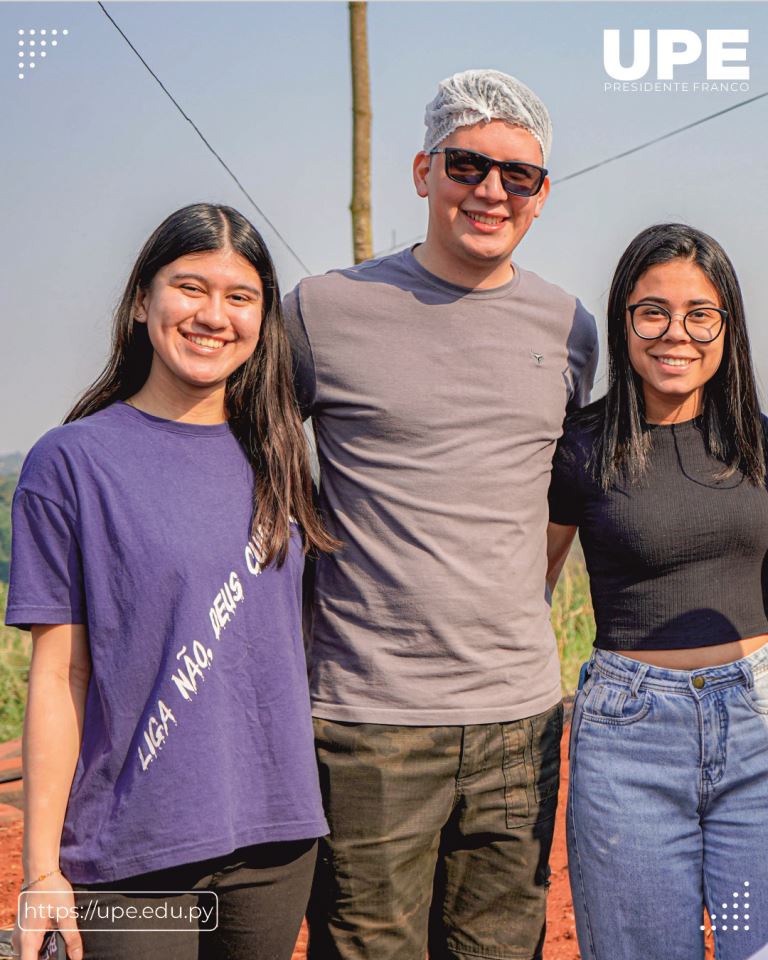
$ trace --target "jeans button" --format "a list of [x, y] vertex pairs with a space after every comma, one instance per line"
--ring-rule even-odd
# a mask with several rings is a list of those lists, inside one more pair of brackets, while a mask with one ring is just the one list
[[693, 686], [697, 689], [702, 689], [705, 685], [706, 681], [704, 676], [696, 676], [693, 680]]

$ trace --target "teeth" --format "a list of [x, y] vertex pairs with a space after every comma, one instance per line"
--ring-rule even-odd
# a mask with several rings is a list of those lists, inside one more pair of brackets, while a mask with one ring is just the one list
[[186, 338], [190, 341], [198, 345], [205, 347], [217, 349], [224, 345], [223, 341], [216, 339], [198, 336], [186, 335]]
[[496, 225], [501, 222], [505, 218], [499, 217], [494, 217], [473, 213], [467, 212], [467, 216], [471, 219], [479, 222], [491, 225]]
[[677, 358], [657, 357], [660, 362], [665, 365], [678, 366], [686, 366], [692, 363], [690, 359], [681, 358]]

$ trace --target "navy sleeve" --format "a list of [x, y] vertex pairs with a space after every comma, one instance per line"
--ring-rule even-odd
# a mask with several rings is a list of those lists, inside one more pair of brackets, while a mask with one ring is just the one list
[[314, 360], [311, 346], [301, 313], [300, 298], [300, 285], [299, 285], [285, 297], [282, 306], [284, 321], [292, 352], [294, 388], [303, 420], [305, 420], [312, 414], [316, 393], [316, 378]]
[[573, 388], [573, 393], [568, 405], [569, 412], [587, 405], [590, 400], [599, 354], [596, 322], [594, 318], [577, 299], [572, 333], [568, 341], [569, 359]]

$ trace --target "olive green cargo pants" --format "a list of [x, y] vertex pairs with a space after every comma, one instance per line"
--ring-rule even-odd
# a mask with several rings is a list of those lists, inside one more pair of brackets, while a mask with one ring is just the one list
[[331, 833], [321, 844], [310, 906], [310, 960], [424, 960], [428, 950], [430, 959], [481, 958], [488, 960], [539, 960], [544, 940], [549, 857], [557, 802], [563, 712], [560, 704], [537, 716], [498, 724], [430, 727], [348, 723], [318, 719], [314, 721], [320, 776]]

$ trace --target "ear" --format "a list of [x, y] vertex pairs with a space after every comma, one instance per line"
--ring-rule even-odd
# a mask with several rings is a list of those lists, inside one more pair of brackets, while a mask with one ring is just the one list
[[413, 163], [413, 178], [418, 196], [424, 198], [428, 196], [428, 190], [427, 177], [429, 173], [431, 165], [431, 157], [422, 150], [415, 157]]
[[534, 211], [534, 217], [538, 218], [549, 194], [550, 188], [550, 179], [547, 175], [539, 192], [536, 196], [536, 203]]
[[147, 291], [140, 288], [138, 288], [135, 295], [132, 310], [133, 319], [137, 322], [146, 323], [147, 319]]

